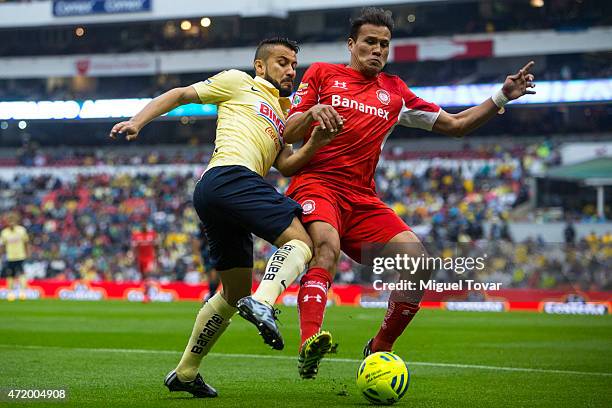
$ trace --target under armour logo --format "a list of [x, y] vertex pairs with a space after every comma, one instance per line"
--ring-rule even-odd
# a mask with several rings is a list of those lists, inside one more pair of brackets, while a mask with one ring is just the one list
[[318, 303], [322, 303], [322, 298], [321, 296], [317, 294], [316, 296], [306, 294], [303, 298], [303, 302], [307, 302], [312, 299], [313, 299]]
[[347, 90], [347, 87], [346, 82], [341, 82], [337, 80], [335, 80], [333, 85], [332, 88], [338, 88], [342, 89]]

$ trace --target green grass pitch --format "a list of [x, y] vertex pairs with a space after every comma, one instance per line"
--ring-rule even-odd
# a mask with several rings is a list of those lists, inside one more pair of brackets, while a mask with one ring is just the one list
[[[295, 308], [283, 308], [281, 329], [286, 339], [286, 350], [277, 353], [264, 346], [255, 329], [238, 316], [203, 363], [201, 371], [207, 381], [216, 388], [221, 396], [213, 400], [194, 399], [188, 394], [167, 392], [162, 383], [166, 373], [176, 366], [189, 334], [199, 304], [187, 302], [164, 304], [136, 304], [124, 302], [86, 302], [42, 300], [30, 301], [0, 302], [0, 389], [69, 389], [69, 400], [61, 402], [0, 402], [2, 406], [145, 407], [322, 407], [369, 406], [355, 389], [355, 376], [364, 342], [376, 332], [384, 311], [349, 307], [332, 307], [327, 310], [325, 326], [340, 344], [338, 352], [322, 363], [318, 379], [309, 381], [300, 380], [297, 373], [298, 322]], [[412, 407], [610, 407], [612, 403], [612, 318], [608, 316], [556, 316], [531, 313], [477, 313], [422, 310], [397, 344], [396, 352], [408, 362], [412, 376], [410, 390], [397, 406]]]

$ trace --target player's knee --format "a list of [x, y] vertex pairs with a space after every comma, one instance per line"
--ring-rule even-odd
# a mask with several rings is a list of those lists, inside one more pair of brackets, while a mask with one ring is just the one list
[[315, 243], [314, 247], [314, 256], [313, 258], [315, 265], [323, 267], [329, 270], [334, 267], [338, 259], [340, 252], [340, 245], [328, 240], [323, 240], [323, 241]]
[[292, 237], [281, 244], [277, 244], [276, 246], [280, 247], [285, 244], [287, 243], [294, 242], [299, 242], [301, 247], [302, 246], [307, 247], [311, 254], [313, 253], [314, 249], [313, 243], [310, 237], [307, 233], [304, 232], [304, 234], [297, 234]]
[[305, 235], [307, 236], [303, 239], [300, 239], [308, 248], [309, 249], [311, 254], [314, 254], [314, 245], [312, 241], [308, 235]]
[[304, 228], [299, 219], [295, 218], [292, 223], [279, 237], [274, 243], [278, 247], [279, 247], [292, 240], [297, 240], [301, 241], [306, 244], [313, 254], [314, 248], [313, 243], [311, 238]]

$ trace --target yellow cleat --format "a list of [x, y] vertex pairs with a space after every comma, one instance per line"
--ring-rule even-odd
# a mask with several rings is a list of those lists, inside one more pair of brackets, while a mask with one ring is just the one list
[[326, 331], [320, 331], [306, 340], [303, 344], [300, 350], [298, 360], [298, 370], [302, 379], [314, 379], [317, 375], [320, 362], [324, 356], [326, 354], [332, 350], [332, 334]]

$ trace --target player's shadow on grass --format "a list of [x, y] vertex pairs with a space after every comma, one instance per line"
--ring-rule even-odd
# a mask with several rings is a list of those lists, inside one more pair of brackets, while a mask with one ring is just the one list
[[192, 396], [184, 395], [186, 396], [170, 396], [162, 398], [162, 399], [167, 401], [178, 400], [192, 400], [190, 399], [197, 400], [211, 400], [218, 399], [218, 397], [216, 398], [199, 398]]

